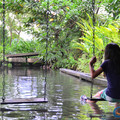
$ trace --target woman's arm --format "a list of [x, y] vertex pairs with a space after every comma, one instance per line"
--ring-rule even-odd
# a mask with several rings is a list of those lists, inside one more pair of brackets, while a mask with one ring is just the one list
[[103, 70], [100, 66], [97, 70], [94, 70], [94, 66], [93, 66], [97, 60], [96, 57], [93, 57], [90, 62], [89, 65], [90, 72], [92, 79], [96, 77], [103, 72]]

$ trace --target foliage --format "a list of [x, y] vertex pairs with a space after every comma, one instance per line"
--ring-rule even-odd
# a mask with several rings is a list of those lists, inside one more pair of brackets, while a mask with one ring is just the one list
[[68, 58], [60, 59], [56, 62], [55, 63], [54, 65], [53, 63], [53, 68], [66, 68], [76, 70], [77, 66], [77, 61], [72, 57], [74, 56], [71, 56], [67, 59]]
[[[92, 57], [93, 49], [93, 42], [92, 38], [93, 38], [92, 12], [92, 0], [86, 1], [88, 0], [49, 0], [49, 11], [47, 11], [47, 0], [6, 0], [6, 22], [7, 30], [9, 34], [6, 39], [6, 54], [36, 52], [40, 52], [40, 59], [45, 59], [46, 53], [46, 37], [48, 32], [48, 53], [47, 60], [50, 65], [54, 68], [64, 67], [74, 69], [79, 69], [83, 67], [78, 65], [83, 61], [87, 65], [89, 58]], [[95, 37], [95, 46], [96, 56], [100, 56], [99, 60], [102, 58], [105, 45], [109, 42], [114, 42], [119, 43], [119, 19], [119, 0], [96, 0], [95, 12], [96, 14]], [[21, 38], [20, 35], [24, 31], [33, 36], [33, 40], [29, 41], [26, 41]], [[103, 17], [98, 14], [100, 9], [100, 8], [104, 7], [108, 14], [109, 12], [108, 16]], [[2, 0], [0, 0], [0, 15], [2, 15], [3, 10], [2, 9]], [[49, 23], [47, 32], [46, 27], [47, 29], [47, 14], [48, 12], [48, 21]], [[110, 15], [110, 14], [114, 14], [115, 23]], [[88, 56], [84, 59], [80, 56]], [[0, 49], [2, 53], [2, 45]], [[0, 19], [2, 22], [2, 16]], [[2, 30], [1, 33], [2, 35]], [[103, 16], [103, 12], [102, 15]]]
[[113, 23], [111, 24], [106, 25], [108, 26], [99, 26], [99, 24], [96, 24], [95, 29], [95, 45], [93, 45], [93, 25], [92, 20], [88, 14], [89, 20], [90, 21], [87, 21], [83, 19], [81, 19], [82, 22], [78, 24], [83, 32], [83, 36], [82, 37], [81, 36], [79, 41], [73, 40], [71, 44], [71, 48], [72, 47], [76, 49], [79, 49], [83, 51], [83, 55], [77, 60], [80, 61], [78, 69], [80, 70], [84, 70], [83, 69], [87, 72], [88, 72], [88, 67], [87, 67], [91, 57], [93, 56], [93, 47], [95, 47], [95, 54], [98, 59], [97, 67], [99, 67], [102, 62], [104, 49], [107, 44], [111, 42], [118, 43], [116, 44], [120, 45], [120, 39], [119, 26], [120, 22], [119, 20], [111, 22]]
[[18, 40], [20, 41], [14, 40], [12, 43], [11, 47], [6, 46], [6, 53], [9, 54], [23, 53], [30, 53], [35, 52], [35, 48], [38, 46], [37, 41], [28, 41]]
[[113, 19], [119, 18], [120, 16], [119, 17], [120, 13], [120, 0], [109, 0], [109, 3], [106, 5], [106, 9], [108, 13], [113, 15]]
[[95, 29], [95, 46], [93, 43], [93, 25], [91, 17], [88, 15], [89, 19], [89, 21], [82, 19], [81, 18], [81, 23], [77, 23], [80, 27], [81, 31], [83, 31], [83, 36], [79, 38], [79, 41], [77, 41], [73, 40], [72, 43], [73, 43], [72, 46], [73, 47], [77, 49], [79, 49], [83, 51], [87, 54], [87, 56], [91, 57], [93, 52], [93, 47], [95, 47], [95, 51], [97, 55], [101, 53], [102, 50], [103, 52], [104, 46], [104, 42], [99, 36], [97, 28], [99, 28], [99, 26], [100, 25], [96, 24]]

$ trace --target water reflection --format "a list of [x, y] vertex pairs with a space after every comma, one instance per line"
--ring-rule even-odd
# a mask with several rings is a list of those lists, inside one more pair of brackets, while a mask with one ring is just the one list
[[14, 91], [14, 95], [11, 96], [17, 96], [19, 98], [28, 98], [32, 96], [33, 97], [37, 97], [37, 78], [35, 77], [29, 77], [23, 76], [19, 76], [18, 78], [17, 76], [14, 82], [14, 88], [13, 86]]
[[7, 83], [6, 88], [7, 93], [6, 94], [7, 98], [31, 98], [38, 97], [42, 96], [45, 92], [44, 90], [46, 89], [44, 89], [45, 85], [45, 78], [41, 76], [41, 78], [39, 75], [39, 79], [36, 75], [34, 77], [34, 75], [29, 69], [25, 69], [25, 72], [24, 69], [19, 71], [17, 70], [12, 69], [14, 70], [10, 71], [12, 70], [8, 70], [8, 76], [9, 76], [6, 80]]
[[110, 112], [106, 113], [102, 110], [100, 108], [96, 103], [90, 103], [88, 104], [92, 107], [90, 108], [94, 111], [94, 115], [92, 112], [92, 114], [88, 114], [88, 115], [90, 118], [90, 120], [95, 120], [93, 119], [97, 120], [99, 119], [100, 120], [116, 120], [120, 119], [113, 116], [113, 112]]
[[[90, 88], [91, 84], [80, 80], [71, 76], [63, 74], [58, 71], [54, 71], [50, 70], [47, 73], [47, 77], [46, 82], [45, 84], [45, 74], [43, 70], [42, 69], [32, 68], [15, 68], [13, 69], [9, 69], [5, 71], [5, 79], [6, 83], [5, 88], [5, 95], [7, 99], [14, 98], [30, 98], [43, 97], [45, 94], [48, 99], [48, 103], [42, 104], [35, 103], [27, 104], [18, 104], [14, 105], [10, 104], [1, 106], [1, 111], [3, 111], [0, 115], [2, 120], [68, 120], [92, 120], [90, 119], [96, 120], [100, 120], [104, 119], [107, 120], [112, 118], [113, 119], [114, 117], [112, 113], [114, 109], [114, 105], [107, 103], [109, 102], [98, 102], [96, 105], [92, 106], [88, 104], [82, 105], [80, 103], [79, 99], [81, 95], [84, 95], [89, 96], [90, 94]], [[96, 93], [98, 89], [102, 89], [104, 88], [99, 86], [95, 85], [94, 86], [94, 92]], [[0, 83], [0, 96], [2, 99], [2, 80]], [[46, 83], [46, 91], [46, 93], [44, 88]], [[2, 74], [0, 74], [0, 78], [2, 79]]]
[[[119, 118], [116, 117], [113, 115], [113, 111], [110, 112], [106, 112], [99, 107], [97, 103], [88, 103], [91, 108], [94, 111], [94, 114], [89, 114], [90, 119], [91, 118], [91, 120], [95, 118], [99, 118], [100, 120], [117, 120], [120, 119], [120, 115], [119, 115]], [[120, 103], [111, 103], [114, 104], [114, 107], [113, 107], [114, 109], [118, 107], [120, 107]], [[118, 114], [120, 111], [118, 111]], [[106, 101], [107, 102], [107, 101]], [[108, 106], [107, 106], [108, 107]], [[120, 109], [119, 109], [120, 110]]]

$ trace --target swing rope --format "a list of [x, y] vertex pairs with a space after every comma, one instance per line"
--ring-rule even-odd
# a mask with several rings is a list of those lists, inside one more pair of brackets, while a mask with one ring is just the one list
[[46, 49], [45, 62], [45, 71], [47, 74], [47, 62], [48, 52], [48, 48], [49, 34], [49, 0], [47, 0], [47, 10], [46, 17], [47, 21], [46, 22], [47, 26], [46, 29], [47, 33], [46, 38]]
[[46, 99], [46, 89], [47, 75], [47, 62], [48, 52], [48, 48], [49, 34], [49, 0], [47, 0], [47, 6], [46, 19], [46, 26], [47, 24], [46, 31], [47, 31], [46, 38], [46, 45], [45, 50], [46, 48], [45, 59], [45, 78], [44, 91], [45, 91], [44, 94], [44, 99]]
[[[92, 0], [92, 6], [93, 20], [93, 56], [95, 56], [95, 0]], [[93, 86], [94, 82], [92, 78], [91, 80], [91, 89], [90, 98], [92, 99], [93, 90]]]
[[92, 9], [93, 13], [92, 11], [93, 15], [93, 56], [95, 56], [95, 0], [92, 0], [92, 7], [93, 11]]
[[[3, 69], [3, 79], [2, 83], [3, 87], [2, 92], [3, 93], [2, 96], [2, 103], [6, 102], [5, 101], [5, 0], [3, 0], [3, 61], [2, 65]], [[47, 29], [46, 42], [46, 47], [45, 50], [46, 48], [45, 59], [45, 76], [44, 91], [45, 91], [44, 94], [44, 100], [46, 100], [46, 87], [47, 73], [47, 61], [48, 51], [48, 47], [49, 33], [49, 0], [47, 0], [47, 8], [46, 17], [47, 15], [46, 19], [47, 17], [46, 21], [47, 19], [46, 25], [47, 23], [46, 31]]]
[[2, 98], [2, 102], [6, 101], [5, 100], [5, 64], [4, 66], [5, 62], [5, 0], [3, 0], [3, 64], [2, 62], [3, 70], [3, 82], [2, 83], [3, 87], [2, 94], [3, 92]]

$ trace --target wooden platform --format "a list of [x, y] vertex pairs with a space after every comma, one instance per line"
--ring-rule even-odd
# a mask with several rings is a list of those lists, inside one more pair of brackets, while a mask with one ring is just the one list
[[[35, 58], [29, 58], [33, 56], [37, 56], [40, 54], [38, 53], [21, 53], [19, 54], [13, 54], [5, 55], [6, 59], [7, 58], [5, 62], [7, 63], [11, 63], [12, 65], [12, 67], [17, 66], [42, 66], [44, 62], [43, 59], [39, 59], [39, 57]], [[3, 62], [2, 60], [1, 63]]]
[[47, 103], [48, 102], [47, 98], [18, 98], [16, 99], [10, 99], [6, 100], [3, 102], [0, 103], [2, 104], [17, 104], [30, 103]]
[[27, 58], [23, 57], [19, 57], [17, 58], [8, 58], [8, 61], [6, 62], [13, 63], [40, 63], [38, 64], [43, 63], [41, 62], [43, 61], [38, 58]]
[[24, 57], [37, 56], [40, 54], [38, 53], [22, 53], [20, 54], [16, 54], [6, 55], [7, 58], [13, 58], [20, 57]]
[[[92, 79], [91, 78], [90, 74], [81, 72], [80, 71], [76, 71], [68, 69], [61, 68], [60, 71], [63, 73], [76, 77], [82, 80], [84, 80], [90, 82], [91, 82]], [[94, 79], [94, 84], [101, 85], [106, 87], [107, 85], [107, 80], [103, 78], [97, 77]]]

